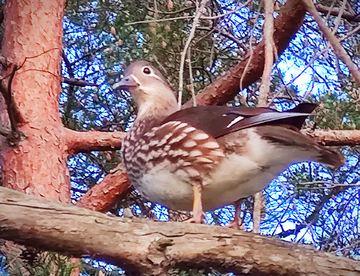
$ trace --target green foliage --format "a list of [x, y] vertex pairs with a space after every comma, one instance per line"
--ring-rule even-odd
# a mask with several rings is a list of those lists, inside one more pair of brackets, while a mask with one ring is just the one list
[[46, 276], [50, 275], [57, 276], [70, 276], [73, 269], [77, 267], [77, 265], [71, 262], [70, 258], [55, 253], [47, 252], [32, 251], [30, 255], [29, 254], [30, 251], [27, 251], [26, 255], [22, 254], [21, 257], [22, 262], [17, 261], [12, 263], [12, 267], [8, 269], [11, 276]]
[[[341, 96], [335, 93], [329, 91], [321, 98], [322, 102], [316, 116], [314, 120], [319, 127], [326, 129], [342, 129], [347, 130], [356, 129], [360, 129], [360, 107], [357, 99], [355, 99], [350, 95], [354, 88], [348, 87], [348, 90], [344, 90]], [[356, 98], [359, 95], [356, 93]]]

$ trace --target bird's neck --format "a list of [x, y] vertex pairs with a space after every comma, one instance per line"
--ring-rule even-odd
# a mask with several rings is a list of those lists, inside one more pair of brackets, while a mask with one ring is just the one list
[[146, 101], [138, 106], [138, 112], [133, 128], [140, 127], [142, 135], [153, 127], [158, 125], [167, 117], [173, 113], [179, 110], [179, 108], [174, 95], [168, 96], [158, 97], [150, 101]]

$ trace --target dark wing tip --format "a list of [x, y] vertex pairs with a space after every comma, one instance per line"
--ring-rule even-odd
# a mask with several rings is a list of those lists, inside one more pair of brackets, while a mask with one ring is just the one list
[[318, 161], [328, 166], [332, 169], [337, 169], [344, 165], [346, 161], [346, 160], [338, 150], [322, 146], [321, 146], [319, 159]]

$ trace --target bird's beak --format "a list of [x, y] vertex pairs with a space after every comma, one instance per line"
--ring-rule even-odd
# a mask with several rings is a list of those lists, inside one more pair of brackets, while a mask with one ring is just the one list
[[136, 87], [140, 85], [139, 81], [137, 79], [134, 75], [130, 74], [131, 75], [126, 76], [120, 81], [116, 83], [112, 86], [114, 90], [119, 89], [127, 89], [132, 87]]

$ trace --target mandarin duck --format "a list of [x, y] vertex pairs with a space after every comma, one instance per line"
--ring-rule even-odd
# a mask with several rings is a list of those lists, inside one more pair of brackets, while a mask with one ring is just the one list
[[126, 134], [122, 143], [122, 157], [129, 178], [133, 186], [147, 199], [175, 210], [192, 211], [191, 222], [202, 223], [204, 212], [236, 202], [240, 199], [252, 195], [266, 188], [269, 183], [291, 164], [304, 161], [315, 161], [336, 168], [343, 164], [343, 158], [339, 153], [323, 146], [301, 133], [300, 129], [304, 121], [315, 108], [315, 104], [303, 103], [285, 112], [279, 112], [270, 108], [262, 108], [219, 106], [202, 106], [179, 109], [174, 92], [160, 72], [146, 61], [136, 61], [125, 70], [123, 79], [113, 85], [114, 89], [125, 89], [129, 91], [137, 108], [137, 116], [131, 128]]

